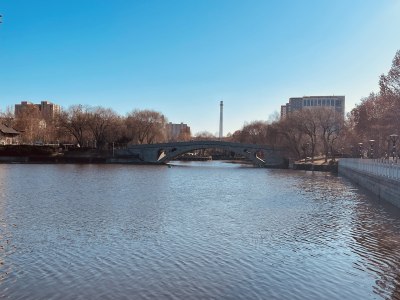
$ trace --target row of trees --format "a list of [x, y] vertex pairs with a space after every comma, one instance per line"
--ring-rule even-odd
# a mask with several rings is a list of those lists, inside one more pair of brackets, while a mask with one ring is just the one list
[[167, 121], [166, 117], [162, 114], [156, 111], [150, 110], [134, 110], [124, 117], [120, 116], [110, 108], [96, 107], [80, 105], [75, 105], [63, 111], [52, 119], [48, 120], [44, 120], [34, 106], [24, 108], [19, 117], [15, 118], [10, 109], [0, 115], [2, 123], [12, 127], [22, 132], [21, 142], [30, 144], [38, 141], [46, 143], [71, 143], [89, 147], [104, 149], [111, 143], [152, 143], [165, 141], [165, 125]]
[[[5, 112], [0, 112], [0, 122], [22, 132], [20, 142], [26, 144], [32, 144], [38, 142], [42, 142], [48, 144], [56, 144], [60, 143], [69, 144], [78, 144], [82, 147], [88, 147], [102, 149], [108, 148], [110, 144], [125, 145], [129, 143], [134, 144], [147, 144], [165, 142], [172, 138], [168, 134], [166, 129], [167, 119], [162, 113], [152, 110], [142, 110], [136, 109], [124, 116], [118, 114], [110, 108], [96, 107], [84, 105], [74, 105], [63, 111], [52, 119], [44, 119], [37, 107], [32, 105], [26, 107], [20, 112], [18, 117], [15, 117], [11, 109], [7, 108]], [[176, 141], [185, 141], [193, 139], [213, 139], [216, 137], [207, 131], [199, 132], [192, 138], [190, 130], [186, 130], [173, 139]]]
[[288, 149], [291, 157], [297, 159], [309, 156], [313, 158], [317, 153], [324, 153], [326, 161], [329, 155], [341, 147], [339, 138], [344, 131], [344, 126], [343, 116], [334, 110], [329, 108], [322, 107], [320, 108], [308, 109], [291, 113], [288, 118], [270, 123], [260, 121], [256, 121], [249, 124], [245, 124], [241, 130], [235, 132], [231, 138], [234, 141], [245, 143], [253, 143], [266, 144], [277, 147], [283, 147]]
[[77, 143], [81, 145], [88, 145], [93, 141], [96, 148], [104, 148], [110, 143], [120, 143], [125, 144], [129, 142], [139, 144], [161, 142], [165, 141], [165, 125], [167, 120], [163, 114], [152, 110], [134, 110], [125, 117], [120, 116], [112, 110], [108, 108], [77, 105], [71, 107], [67, 110], [62, 112], [57, 121], [58, 128], [63, 131], [63, 134], [73, 136]]
[[[228, 136], [228, 140], [245, 143], [266, 144], [276, 147], [284, 147], [289, 149], [289, 155], [296, 159], [308, 156], [313, 157], [318, 154], [324, 154], [326, 160], [330, 154], [339, 153], [350, 153], [350, 147], [356, 148], [357, 143], [375, 139], [375, 151], [381, 156], [387, 149], [389, 135], [395, 133], [400, 134], [400, 50], [395, 56], [388, 74], [382, 74], [379, 81], [380, 91], [365, 98], [350, 112], [344, 121], [342, 115], [331, 108], [320, 107], [293, 112], [285, 119], [271, 122], [257, 121], [246, 124], [239, 130]], [[22, 142], [29, 143], [36, 141], [77, 143], [82, 146], [94, 146], [98, 148], [105, 148], [111, 143], [129, 143], [140, 144], [162, 142], [167, 140], [165, 128], [167, 121], [166, 117], [161, 113], [153, 110], [134, 110], [125, 116], [121, 116], [109, 108], [75, 105], [65, 110], [54, 119], [44, 121], [35, 107], [29, 108], [18, 118], [14, 118], [10, 108], [0, 115], [1, 121], [5, 124], [23, 132]], [[194, 138], [200, 139], [215, 139], [213, 135], [207, 132], [200, 132]], [[187, 140], [194, 139], [186, 134], [180, 138]]]

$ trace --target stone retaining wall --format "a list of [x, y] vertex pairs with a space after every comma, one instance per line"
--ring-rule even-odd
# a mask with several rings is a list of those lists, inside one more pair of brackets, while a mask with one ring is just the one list
[[381, 199], [389, 202], [400, 208], [400, 182], [392, 178], [385, 176], [380, 176], [367, 171], [360, 171], [360, 168], [353, 168], [352, 164], [348, 164], [341, 160], [339, 163], [338, 173], [343, 176], [347, 178], [356, 184], [366, 189], [374, 194]]

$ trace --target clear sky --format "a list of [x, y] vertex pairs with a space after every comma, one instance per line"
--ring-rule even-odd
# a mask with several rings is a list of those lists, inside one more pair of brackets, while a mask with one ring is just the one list
[[134, 109], [153, 109], [161, 112], [173, 123], [188, 123], [194, 133], [206, 130], [214, 134], [219, 131], [219, 101], [224, 100], [224, 134], [241, 128], [246, 121], [267, 120], [290, 97], [312, 95], [345, 95], [347, 112], [372, 91], [378, 91], [379, 75], [388, 71], [393, 57], [400, 46], [400, 0], [247, 0], [19, 0], [0, 0], [0, 13], [4, 22], [0, 25], [0, 110], [24, 100], [35, 102], [48, 100], [66, 107], [75, 104], [98, 105], [111, 108], [123, 115]]

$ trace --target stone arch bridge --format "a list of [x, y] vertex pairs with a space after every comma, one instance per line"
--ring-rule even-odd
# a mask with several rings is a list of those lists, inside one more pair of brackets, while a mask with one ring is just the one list
[[262, 145], [236, 143], [220, 141], [192, 141], [188, 142], [177, 142], [153, 144], [130, 145], [125, 149], [116, 150], [116, 159], [123, 159], [127, 162], [132, 161], [153, 164], [164, 164], [183, 154], [191, 152], [195, 150], [215, 148], [229, 151], [243, 156], [250, 160], [254, 165], [264, 167], [280, 167], [284, 166], [284, 158], [282, 150], [274, 148], [270, 146]]

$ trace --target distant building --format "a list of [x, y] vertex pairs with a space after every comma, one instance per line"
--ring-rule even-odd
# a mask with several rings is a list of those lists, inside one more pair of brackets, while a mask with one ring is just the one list
[[280, 116], [281, 119], [285, 119], [287, 116], [287, 111], [288, 103], [285, 105], [281, 105]]
[[344, 119], [345, 113], [345, 96], [306, 96], [302, 97], [294, 97], [289, 99], [289, 102], [281, 106], [281, 119], [283, 119], [290, 115], [292, 112], [304, 109], [311, 109], [319, 107], [328, 107], [332, 109], [341, 114]]
[[174, 124], [170, 122], [166, 125], [166, 129], [167, 137], [168, 141], [176, 141], [188, 139], [191, 135], [190, 128], [187, 124], [182, 123], [178, 124]]
[[61, 106], [50, 102], [48, 101], [43, 101], [42, 100], [40, 104], [34, 104], [30, 102], [26, 101], [22, 101], [20, 104], [16, 104], [15, 107], [15, 117], [17, 118], [22, 116], [24, 111], [30, 108], [32, 108], [37, 109], [43, 119], [47, 121], [53, 120], [55, 116], [61, 113]]
[[7, 145], [14, 144], [18, 143], [18, 138], [20, 134], [21, 133], [17, 131], [12, 128], [0, 123], [0, 145]]

